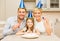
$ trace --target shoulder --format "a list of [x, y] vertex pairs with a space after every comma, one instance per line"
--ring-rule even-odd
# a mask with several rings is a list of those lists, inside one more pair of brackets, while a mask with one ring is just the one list
[[38, 28], [35, 28], [34, 30], [35, 32], [38, 31]]
[[14, 17], [10, 17], [6, 20], [8, 21], [12, 21], [16, 19], [18, 17], [16, 16], [12, 16]]
[[26, 31], [26, 27], [21, 30], [22, 31]]
[[11, 20], [16, 18], [18, 16], [12, 16], [14, 17], [10, 17], [6, 20]]

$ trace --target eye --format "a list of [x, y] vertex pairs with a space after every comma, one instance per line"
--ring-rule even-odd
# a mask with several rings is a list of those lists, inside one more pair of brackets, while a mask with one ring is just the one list
[[37, 14], [35, 11], [34, 14]]
[[18, 12], [21, 13], [21, 11]]
[[24, 13], [25, 13], [25, 11], [21, 12]]
[[34, 22], [28, 22], [26, 23], [32, 24]]
[[37, 13], [40, 14], [40, 12]]

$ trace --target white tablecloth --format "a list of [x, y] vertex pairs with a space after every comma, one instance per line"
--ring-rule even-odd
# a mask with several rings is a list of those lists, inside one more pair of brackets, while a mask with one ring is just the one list
[[59, 38], [55, 35], [54, 34], [50, 36], [42, 35], [39, 36], [41, 37], [34, 39], [27, 39], [23, 38], [20, 36], [13, 35], [7, 36], [3, 39], [0, 41], [60, 41], [60, 38]]

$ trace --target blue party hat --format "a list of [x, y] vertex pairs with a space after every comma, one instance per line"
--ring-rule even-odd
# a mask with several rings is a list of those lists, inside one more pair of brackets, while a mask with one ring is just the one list
[[37, 5], [36, 7], [38, 8], [42, 8], [43, 4], [41, 2], [41, 0], [40, 0]]
[[25, 8], [24, 1], [25, 0], [21, 0], [20, 3], [19, 8]]
[[32, 11], [29, 11], [28, 18], [32, 18]]

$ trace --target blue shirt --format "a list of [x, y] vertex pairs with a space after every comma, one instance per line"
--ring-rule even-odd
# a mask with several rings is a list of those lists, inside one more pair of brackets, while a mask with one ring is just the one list
[[19, 28], [18, 28], [14, 31], [12, 30], [12, 26], [18, 23], [17, 20], [17, 16], [12, 17], [8, 18], [3, 31], [3, 35], [15, 34], [17, 31], [23, 29], [25, 26], [26, 22], [25, 18], [21, 23]]

